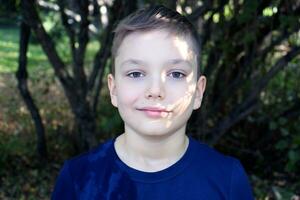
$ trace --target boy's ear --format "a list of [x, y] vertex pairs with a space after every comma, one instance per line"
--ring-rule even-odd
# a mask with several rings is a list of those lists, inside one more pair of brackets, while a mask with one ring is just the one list
[[109, 74], [107, 79], [108, 81], [108, 87], [110, 92], [110, 96], [112, 105], [116, 107], [118, 106], [117, 103], [117, 97], [116, 88], [114, 76], [111, 74]]
[[199, 108], [200, 108], [203, 97], [203, 95], [205, 90], [206, 84], [206, 80], [205, 76], [200, 76], [197, 83], [196, 90], [196, 95], [195, 97], [193, 109], [195, 110]]

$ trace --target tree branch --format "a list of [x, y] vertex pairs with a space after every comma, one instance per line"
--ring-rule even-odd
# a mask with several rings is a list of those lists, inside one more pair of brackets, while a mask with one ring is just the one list
[[284, 111], [279, 115], [275, 118], [279, 118], [282, 117], [290, 119], [299, 117], [300, 115], [300, 100], [299, 98], [293, 101], [296, 103], [289, 108]]
[[73, 60], [74, 60], [76, 56], [75, 50], [75, 33], [73, 29], [68, 20], [69, 20], [69, 18], [65, 11], [65, 1], [63, 0], [59, 1], [58, 0], [59, 8], [59, 9], [63, 26], [64, 26], [67, 33], [70, 39], [70, 44], [71, 52]]
[[[93, 110], [94, 111], [96, 111], [97, 104], [98, 100], [98, 96], [101, 92], [99, 91], [102, 86], [102, 80], [106, 63], [111, 54], [111, 51], [110, 53], [112, 43], [113, 35], [111, 34], [113, 30], [113, 26], [120, 16], [120, 12], [117, 11], [122, 7], [121, 1], [117, 0], [116, 0], [113, 6], [110, 10], [110, 15], [107, 27], [102, 38], [101, 45], [94, 58], [93, 70], [92, 71], [89, 77], [88, 84], [88, 91], [92, 93], [93, 91], [97, 76], [98, 76], [98, 80], [96, 89], [96, 93], [92, 100]], [[119, 15], [114, 14], [119, 12]]]
[[78, 82], [76, 84], [79, 93], [82, 98], [85, 98], [87, 94], [87, 80], [86, 75], [84, 69], [84, 61], [87, 44], [89, 40], [89, 36], [88, 34], [89, 30], [88, 28], [89, 24], [88, 15], [89, 13], [88, 8], [89, 4], [90, 3], [85, 0], [80, 0], [78, 6], [79, 14], [81, 18], [79, 25], [78, 44], [78, 49], [75, 45], [75, 55], [74, 59], [73, 70], [75, 78]]
[[260, 93], [267, 85], [270, 80], [281, 70], [295, 57], [300, 54], [300, 46], [296, 46], [289, 52], [284, 56], [277, 61], [271, 68], [266, 75], [258, 80], [251, 81], [255, 84], [249, 94], [247, 98], [246, 97], [244, 102], [236, 106], [231, 113], [217, 124], [212, 130], [204, 135], [212, 135], [212, 139], [208, 142], [211, 144], [215, 144], [224, 133], [234, 125], [241, 120], [251, 113], [256, 107], [258, 98]]
[[98, 103], [98, 99], [100, 92], [101, 87], [102, 89], [102, 81], [104, 73], [104, 71], [107, 61], [111, 54], [111, 48], [113, 36], [112, 32], [115, 24], [117, 20], [119, 20], [126, 15], [130, 13], [134, 10], [136, 9], [136, 1], [129, 1], [128, 3], [120, 1], [121, 0], [116, 0], [110, 10], [109, 21], [105, 32], [101, 42], [101, 47], [98, 51], [94, 59], [94, 64], [92, 72], [91, 72], [88, 84], [89, 92], [92, 92], [94, 88], [97, 76], [98, 74], [99, 76], [96, 85], [96, 92], [94, 96], [92, 101], [93, 109], [96, 113], [96, 108]]
[[27, 69], [27, 53], [29, 41], [30, 33], [30, 27], [23, 22], [21, 22], [20, 34], [20, 38], [19, 59], [19, 65], [18, 69], [16, 73], [16, 77], [18, 81], [18, 88], [23, 99], [32, 117], [35, 126], [37, 137], [37, 152], [41, 159], [47, 159], [47, 146], [46, 142], [44, 125], [43, 125], [41, 116], [37, 107], [35, 104], [33, 99], [28, 88], [27, 81], [28, 74]]
[[204, 15], [208, 10], [212, 9], [212, 6], [213, 4], [211, 0], [205, 0], [203, 3], [203, 5], [194, 10], [191, 14], [186, 17], [192, 22], [195, 23], [200, 17], [204, 16]]
[[34, 0], [23, 0], [24, 8], [24, 13], [23, 17], [24, 22], [30, 26], [34, 31], [36, 36], [40, 42], [44, 51], [53, 67], [56, 75], [64, 86], [69, 88], [73, 88], [73, 80], [66, 69], [64, 64], [62, 60], [59, 56], [56, 50], [53, 42], [50, 37], [45, 30], [42, 24], [37, 12], [34, 4]]

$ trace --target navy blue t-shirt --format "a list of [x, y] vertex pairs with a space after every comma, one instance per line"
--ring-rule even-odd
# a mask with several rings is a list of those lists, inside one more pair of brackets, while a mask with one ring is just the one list
[[231, 157], [225, 156], [219, 153], [206, 145], [199, 142], [189, 137], [189, 145], [185, 153], [176, 163], [165, 169], [157, 172], [145, 172], [134, 169], [128, 166], [120, 160], [115, 150], [114, 145], [115, 139], [110, 140], [91, 151], [83, 154], [65, 162], [56, 183], [52, 196], [53, 200], [59, 199], [110, 200], [193, 200], [253, 200], [252, 192], [245, 172], [239, 161]]

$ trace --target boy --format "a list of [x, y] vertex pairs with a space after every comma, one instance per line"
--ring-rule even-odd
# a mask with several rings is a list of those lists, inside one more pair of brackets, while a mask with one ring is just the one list
[[112, 103], [118, 110], [124, 122], [124, 133], [100, 146], [92, 151], [65, 162], [58, 179], [51, 199], [119, 199], [133, 200], [137, 199], [150, 200], [180, 200], [184, 199], [193, 200], [249, 200], [253, 199], [246, 175], [241, 165], [236, 159], [222, 155], [208, 147], [186, 136], [185, 131], [187, 122], [193, 110], [200, 108], [206, 82], [205, 77], [200, 74], [198, 65], [199, 45], [196, 33], [192, 25], [180, 14], [163, 6], [154, 6], [137, 11], [119, 23], [115, 31], [115, 36], [112, 49], [113, 71], [108, 77], [108, 84]]

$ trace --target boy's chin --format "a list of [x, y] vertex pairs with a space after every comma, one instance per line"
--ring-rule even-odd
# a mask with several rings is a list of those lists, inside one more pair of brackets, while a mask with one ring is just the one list
[[142, 129], [136, 130], [137, 134], [144, 137], [151, 139], [161, 139], [166, 138], [171, 136], [176, 132], [169, 129], [170, 128], [158, 127], [152, 127], [147, 129]]

